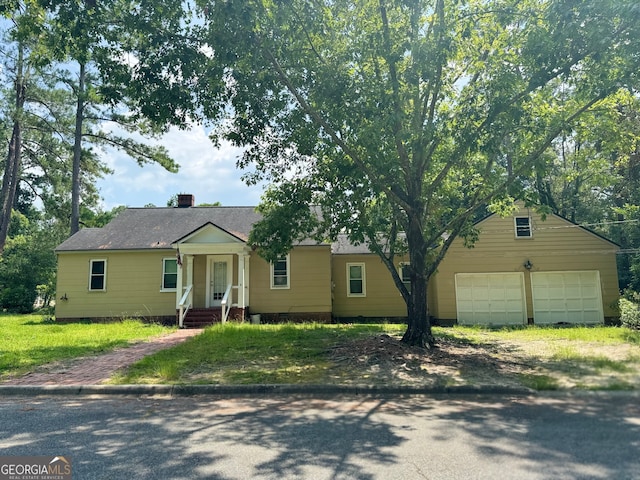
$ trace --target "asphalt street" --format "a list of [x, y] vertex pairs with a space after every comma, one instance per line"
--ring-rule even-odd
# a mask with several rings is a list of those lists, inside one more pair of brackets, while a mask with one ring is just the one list
[[640, 479], [640, 396], [636, 393], [599, 393], [519, 396], [489, 395], [392, 396], [387, 398], [356, 396], [325, 398], [318, 396], [286, 396], [227, 398], [204, 396], [149, 397], [133, 396], [0, 396], [0, 455], [57, 455], [72, 459], [73, 479], [364, 479]]

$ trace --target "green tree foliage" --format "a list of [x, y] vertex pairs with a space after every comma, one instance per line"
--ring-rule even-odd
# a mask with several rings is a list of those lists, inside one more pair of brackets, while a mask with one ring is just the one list
[[[498, 211], [516, 197], [533, 197], [535, 172], [544, 172], [556, 140], [613, 95], [636, 87], [640, 44], [640, 8], [636, 1], [538, 0], [372, 0], [212, 2], [201, 0], [199, 4], [205, 37], [199, 51], [212, 53], [223, 81], [203, 109], [219, 125], [213, 139], [224, 137], [248, 148], [239, 165], [256, 167], [247, 181], [269, 180], [272, 185], [261, 205], [265, 220], [256, 227], [251, 239], [267, 259], [290, 248], [294, 239], [311, 234], [323, 239], [344, 232], [355, 242], [365, 242], [381, 257], [407, 304], [408, 327], [403, 340], [413, 345], [433, 346], [426, 296], [428, 282], [455, 238], [462, 236], [471, 243], [477, 234], [471, 226], [474, 215], [488, 204]], [[407, 251], [410, 259], [411, 292], [406, 289], [398, 275], [397, 254]]]
[[121, 205], [113, 208], [107, 211], [100, 209], [102, 208], [90, 209], [82, 209], [81, 214], [81, 223], [84, 227], [93, 228], [100, 228], [104, 226], [116, 217], [120, 213], [126, 209], [126, 206]]
[[[111, 0], [108, 4], [96, 1], [96, 8], [110, 11], [111, 20], [98, 26], [105, 39], [99, 50], [100, 75], [103, 80], [100, 93], [113, 104], [126, 97], [129, 117], [133, 121], [148, 120], [153, 127], [172, 125], [187, 129], [192, 122], [218, 118], [224, 115], [224, 100], [219, 97], [225, 86], [224, 73], [225, 66], [214, 60], [211, 48], [202, 37], [202, 30], [206, 28], [194, 9], [195, 2], [187, 2], [167, 0]], [[64, 0], [54, 0], [64, 5]]]
[[598, 108], [586, 114], [571, 129], [567, 129], [547, 153], [547, 172], [537, 174], [536, 184], [541, 203], [549, 206], [553, 212], [561, 215], [577, 223], [584, 224], [618, 243], [622, 248], [617, 262], [621, 289], [640, 290], [640, 256], [637, 252], [640, 245], [640, 154], [640, 100], [635, 92], [620, 91], [599, 104]]
[[[3, 185], [0, 196], [3, 200], [0, 218], [0, 251], [4, 243], [13, 210], [22, 210], [21, 204], [27, 204], [39, 200], [50, 217], [69, 222], [69, 205], [68, 197], [71, 187], [69, 173], [71, 169], [70, 146], [73, 141], [73, 93], [60, 82], [62, 72], [49, 60], [45, 42], [46, 11], [35, 1], [15, 2], [15, 10], [4, 11], [11, 19], [2, 23], [2, 42], [0, 46], [4, 55], [4, 62], [1, 74], [4, 87], [0, 92], [0, 116], [13, 124], [13, 129], [2, 132], [6, 137], [9, 150], [2, 170]], [[82, 184], [82, 190], [88, 200], [96, 200], [95, 179], [107, 171], [94, 154], [88, 154], [85, 163], [85, 173]]]
[[[121, 71], [130, 71], [133, 65], [126, 63], [116, 72], [109, 69], [113, 59], [123, 53], [123, 41], [108, 26], [120, 24], [126, 1], [103, 2], [98, 6], [91, 2], [64, 2], [44, 0], [18, 0], [3, 3], [0, 14], [7, 19], [1, 23], [3, 64], [0, 68], [2, 83], [0, 94], [0, 131], [9, 150], [0, 168], [2, 187], [0, 191], [0, 255], [6, 242], [11, 249], [0, 257], [4, 274], [3, 293], [13, 299], [2, 302], [6, 309], [11, 302], [29, 305], [37, 284], [50, 293], [54, 287], [53, 281], [31, 281], [41, 276], [34, 268], [39, 268], [45, 277], [49, 263], [35, 259], [31, 254], [39, 253], [54, 261], [53, 248], [64, 238], [57, 235], [36, 234], [38, 227], [60, 229], [60, 225], [85, 226], [101, 226], [111, 214], [98, 209], [99, 196], [95, 179], [110, 172], [99, 159], [99, 148], [112, 146], [125, 152], [141, 165], [151, 162], [158, 163], [171, 172], [178, 168], [163, 147], [149, 145], [138, 138], [159, 134], [166, 125], [146, 120], [135, 103], [122, 94], [131, 86], [131, 75], [123, 85]], [[33, 225], [26, 231], [16, 230], [10, 235], [11, 216], [25, 213]], [[35, 202], [49, 221], [46, 227], [41, 219], [35, 220], [30, 209]], [[128, 34], [136, 31], [135, 15], [126, 9]], [[28, 262], [30, 275], [18, 275], [20, 262]], [[167, 114], [166, 118], [181, 122], [176, 115]], [[135, 87], [144, 90], [144, 77]], [[5, 277], [10, 273], [15, 274], [14, 278]]]
[[44, 221], [36, 210], [31, 209], [32, 219], [20, 212], [14, 212], [11, 223], [10, 232], [4, 254], [0, 259], [0, 309], [22, 313], [27, 313], [33, 311], [34, 303], [39, 292], [45, 297], [45, 301], [50, 299], [55, 289], [55, 278], [56, 262], [53, 249], [64, 237], [63, 225], [55, 221]]
[[27, 101], [28, 87], [34, 66], [30, 60], [30, 53], [33, 47], [32, 37], [37, 34], [38, 28], [41, 24], [41, 9], [30, 3], [23, 5], [19, 2], [11, 2], [3, 7], [3, 14], [8, 17], [8, 21], [12, 27], [11, 40], [15, 42], [16, 46], [12, 52], [13, 58], [4, 64], [8, 69], [12, 87], [9, 91], [9, 97], [11, 101], [7, 103], [9, 107], [6, 114], [8, 129], [7, 154], [3, 163], [2, 182], [0, 189], [0, 256], [4, 249], [8, 232], [13, 206], [15, 200], [22, 167], [21, 163], [25, 108]]
[[[11, 12], [11, 20], [3, 23], [3, 41], [0, 45], [4, 60], [0, 74], [3, 86], [0, 90], [0, 117], [4, 120], [3, 125], [14, 125], [2, 132], [9, 150], [1, 170], [3, 181], [0, 196], [3, 200], [0, 218], [0, 247], [4, 245], [12, 211], [22, 211], [36, 201], [40, 203], [47, 217], [69, 224], [71, 177], [72, 162], [70, 154], [74, 129], [73, 92], [60, 81], [64, 72], [49, 61], [44, 39], [46, 14], [35, 2], [17, 2], [16, 10]], [[93, 207], [98, 199], [95, 183], [97, 178], [108, 172], [94, 151], [86, 150], [83, 155], [83, 175], [79, 184], [87, 207]], [[16, 96], [18, 89], [21, 93], [19, 103]]]
[[110, 75], [111, 58], [121, 54], [122, 38], [115, 37], [115, 45], [109, 44], [109, 40], [114, 40], [110, 26], [123, 20], [116, 15], [118, 2], [73, 2], [53, 0], [42, 0], [42, 4], [47, 8], [50, 16], [45, 28], [44, 43], [52, 61], [74, 62], [77, 66], [76, 70], [68, 72], [63, 81], [68, 84], [75, 97], [75, 124], [73, 138], [73, 146], [71, 212], [71, 235], [80, 229], [80, 208], [81, 174], [83, 170], [83, 142], [100, 146], [106, 145], [124, 151], [141, 165], [147, 163], [157, 163], [169, 171], [176, 172], [178, 168], [164, 147], [148, 145], [129, 136], [117, 135], [114, 125], [129, 133], [141, 133], [147, 136], [154, 136], [162, 126], [154, 128], [148, 121], [139, 118], [133, 122], [128, 111], [126, 97], [106, 97], [104, 93], [116, 90], [123, 91], [125, 87], [118, 83], [120, 79], [117, 75]]

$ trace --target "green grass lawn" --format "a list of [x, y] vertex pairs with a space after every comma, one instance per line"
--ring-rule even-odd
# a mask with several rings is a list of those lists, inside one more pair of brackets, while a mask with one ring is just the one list
[[[180, 345], [159, 352], [146, 358], [111, 379], [111, 383], [184, 384], [312, 384], [316, 383], [345, 384], [364, 383], [381, 385], [396, 382], [413, 385], [431, 382], [450, 385], [475, 383], [502, 379], [538, 389], [575, 388], [640, 389], [640, 332], [617, 327], [526, 327], [493, 329], [474, 327], [433, 328], [441, 347], [434, 354], [409, 352], [406, 357], [390, 361], [386, 354], [354, 351], [352, 345], [373, 341], [377, 346], [382, 334], [400, 338], [406, 325], [384, 324], [339, 325], [308, 324], [260, 325], [229, 323], [211, 327]], [[26, 372], [47, 363], [100, 353], [173, 330], [169, 328], [132, 321], [107, 324], [93, 324], [86, 322], [59, 324], [37, 315], [0, 315], [0, 380]], [[506, 371], [499, 365], [519, 365], [519, 370]]]
[[626, 328], [595, 325], [597, 326], [535, 326], [489, 329], [476, 327], [456, 328], [457, 336], [473, 344], [486, 346], [502, 342], [503, 346], [517, 345], [519, 358], [535, 366], [536, 373], [521, 374], [523, 384], [538, 390], [553, 390], [566, 387], [567, 382], [572, 388], [587, 389], [628, 390], [640, 388], [640, 331]]
[[105, 352], [134, 341], [139, 341], [174, 330], [173, 329], [152, 324], [144, 324], [138, 321], [126, 320], [121, 322], [105, 324], [95, 324], [84, 322], [58, 324], [41, 315], [0, 315], [0, 380], [10, 376], [26, 373], [37, 366], [61, 360], [87, 355]]
[[457, 337], [466, 339], [472, 342], [482, 342], [488, 339], [495, 339], [523, 341], [539, 341], [572, 340], [583, 342], [593, 342], [607, 344], [627, 343], [640, 344], [640, 332], [620, 327], [596, 325], [592, 326], [577, 326], [519, 326], [495, 328], [479, 327], [456, 327], [452, 330]]
[[401, 333], [406, 328], [402, 325], [354, 325], [310, 324], [258, 325], [228, 323], [211, 327], [202, 334], [172, 349], [161, 351], [138, 362], [125, 373], [113, 379], [115, 383], [193, 383], [218, 384], [325, 383], [331, 377], [330, 381], [334, 382], [338, 373], [328, 358], [327, 352], [330, 347], [356, 337], [386, 332], [393, 334]]
[[[301, 324], [269, 325], [227, 324], [209, 328], [202, 334], [176, 347], [151, 355], [112, 379], [112, 383], [183, 384], [301, 384], [328, 383], [337, 384], [361, 381], [367, 383], [381, 383], [395, 379], [368, 362], [360, 372], [360, 362], [338, 364], [330, 357], [331, 348], [352, 340], [383, 333], [398, 337], [404, 332], [405, 325], [335, 325]], [[536, 369], [526, 374], [512, 374], [521, 384], [541, 389], [560, 388], [555, 374], [562, 373], [566, 376], [594, 375], [608, 376], [613, 372], [634, 374], [640, 370], [640, 333], [621, 328], [600, 326], [596, 327], [531, 327], [500, 329], [487, 329], [471, 327], [433, 328], [437, 339], [478, 351], [486, 358], [505, 359], [495, 347], [499, 342], [503, 345], [538, 346], [536, 351], [519, 350], [517, 360], [531, 363]], [[401, 368], [414, 375], [413, 381], [431, 381], [425, 376], [434, 374], [434, 366], [414, 364], [410, 361]], [[584, 349], [594, 346], [615, 350], [625, 348], [625, 357], [611, 358]], [[463, 381], [476, 381], [475, 372], [465, 371]], [[464, 367], [473, 371], [473, 361]], [[624, 388], [638, 388], [627, 382]]]

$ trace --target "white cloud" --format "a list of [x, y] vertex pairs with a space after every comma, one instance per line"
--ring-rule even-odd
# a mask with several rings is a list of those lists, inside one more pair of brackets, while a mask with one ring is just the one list
[[214, 147], [202, 126], [195, 126], [186, 132], [175, 128], [170, 130], [157, 143], [165, 146], [174, 160], [181, 165], [178, 174], [168, 172], [158, 165], [150, 164], [140, 167], [130, 158], [118, 151], [110, 149], [104, 154], [103, 160], [115, 173], [97, 182], [104, 201], [103, 208], [110, 209], [119, 205], [138, 207], [151, 203], [157, 206], [165, 206], [168, 199], [176, 193], [190, 193], [195, 195], [196, 204], [220, 202], [224, 205], [257, 205], [263, 190], [262, 186], [248, 186], [240, 179], [242, 172], [236, 168], [236, 162], [243, 150], [226, 143], [221, 144], [220, 148]]

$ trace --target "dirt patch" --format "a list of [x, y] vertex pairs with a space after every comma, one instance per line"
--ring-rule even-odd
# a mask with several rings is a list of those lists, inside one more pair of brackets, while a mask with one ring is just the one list
[[[351, 384], [366, 383], [399, 385], [446, 386], [470, 385], [523, 386], [541, 389], [572, 388], [616, 388], [625, 389], [640, 388], [640, 347], [632, 345], [618, 346], [579, 343], [567, 341], [550, 346], [531, 342], [517, 342], [495, 341], [477, 344], [447, 339], [439, 339], [436, 348], [429, 350], [407, 346], [398, 337], [382, 334], [350, 341], [330, 349], [330, 356], [340, 373], [336, 375], [344, 383]], [[557, 352], [572, 352], [571, 358], [564, 357]]]

